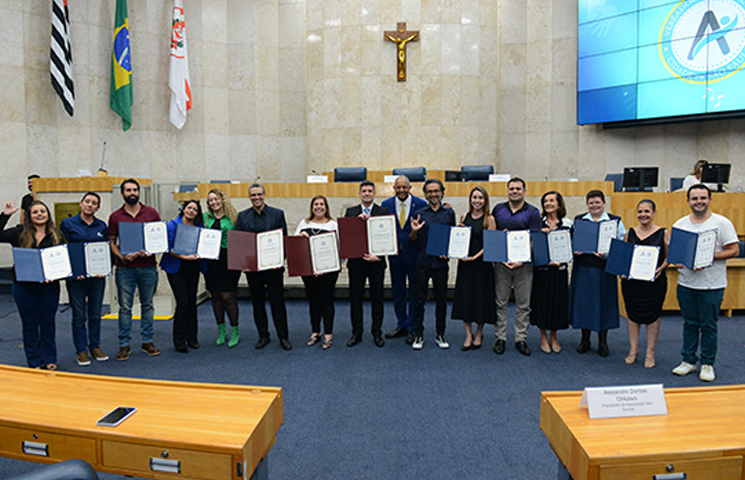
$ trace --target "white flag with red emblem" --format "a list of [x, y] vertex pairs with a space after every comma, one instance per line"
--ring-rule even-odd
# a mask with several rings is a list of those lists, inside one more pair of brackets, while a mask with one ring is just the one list
[[169, 75], [169, 86], [171, 91], [170, 118], [171, 123], [179, 129], [185, 124], [188, 110], [192, 109], [192, 102], [189, 78], [187, 48], [183, 4], [182, 0], [174, 0], [171, 35]]

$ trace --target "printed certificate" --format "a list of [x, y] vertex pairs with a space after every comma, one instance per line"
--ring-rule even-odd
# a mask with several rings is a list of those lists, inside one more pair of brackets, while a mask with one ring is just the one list
[[259, 271], [279, 268], [283, 266], [284, 262], [284, 246], [283, 233], [282, 229], [277, 229], [256, 234], [257, 270]]
[[450, 232], [450, 236], [448, 250], [448, 257], [453, 258], [464, 258], [468, 257], [471, 234], [471, 227], [463, 226], [451, 227]]
[[95, 277], [96, 276], [106, 276], [112, 273], [111, 255], [109, 242], [92, 242], [84, 244], [85, 267], [87, 276]]
[[507, 232], [507, 255], [510, 262], [531, 262], [530, 236], [530, 232], [526, 230], [524, 231], [513, 231]]
[[312, 236], [309, 239], [312, 266], [314, 274], [322, 274], [341, 270], [341, 268], [337, 238], [335, 231]]
[[213, 260], [217, 260], [219, 258], [222, 239], [222, 231], [214, 229], [201, 228], [199, 234], [199, 239], [196, 254], [201, 258]]
[[553, 263], [568, 263], [573, 260], [573, 256], [571, 240], [571, 235], [569, 230], [557, 230], [547, 233], [550, 260]]
[[42, 266], [46, 280], [54, 281], [72, 276], [72, 269], [66, 245], [59, 245], [53, 247], [45, 248], [40, 250]]
[[150, 254], [164, 253], [168, 251], [168, 245], [167, 230], [165, 222], [161, 221], [156, 222], [151, 222], [143, 223], [144, 250]]
[[381, 216], [372, 216], [367, 219], [367, 238], [369, 249], [371, 255], [381, 256], [398, 255], [398, 247], [396, 233], [396, 217], [393, 215], [383, 215]]

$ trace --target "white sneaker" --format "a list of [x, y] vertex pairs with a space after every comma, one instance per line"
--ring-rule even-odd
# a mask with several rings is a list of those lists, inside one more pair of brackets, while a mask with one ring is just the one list
[[687, 375], [696, 371], [698, 367], [694, 364], [690, 364], [686, 362], [681, 362], [681, 364], [674, 368], [672, 371], [673, 374], [682, 376]]
[[438, 347], [442, 349], [448, 349], [450, 345], [449, 344], [446, 339], [441, 335], [439, 335], [435, 337], [435, 341]]
[[416, 336], [412, 344], [412, 348], [415, 350], [420, 350], [423, 348], [424, 342], [423, 337], [420, 336]]
[[711, 382], [715, 380], [716, 376], [712, 365], [702, 365], [701, 370], [699, 376], [700, 380], [708, 382]]

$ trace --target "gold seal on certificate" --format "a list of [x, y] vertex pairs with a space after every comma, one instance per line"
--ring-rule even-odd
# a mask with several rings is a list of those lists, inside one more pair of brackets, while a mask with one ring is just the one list
[[393, 215], [372, 216], [367, 219], [367, 237], [370, 255], [382, 256], [398, 255], [398, 247], [396, 235], [396, 217]]
[[42, 264], [44, 275], [46, 279], [52, 281], [72, 276], [72, 269], [66, 245], [60, 245], [52, 247], [46, 248], [40, 250]]
[[201, 258], [215, 260], [219, 258], [222, 239], [222, 231], [214, 229], [201, 228], [199, 234], [199, 239], [196, 254]]
[[143, 224], [144, 247], [146, 252], [150, 254], [164, 253], [168, 251], [168, 245], [167, 230], [165, 222], [158, 221], [156, 222], [148, 222]]
[[459, 226], [450, 228], [450, 236], [448, 248], [448, 258], [455, 258], [459, 259], [468, 257], [471, 233], [471, 227], [463, 226]]
[[335, 232], [330, 232], [312, 236], [309, 239], [313, 272], [318, 275], [331, 272], [339, 271], [341, 268], [337, 236]]
[[284, 262], [284, 242], [282, 229], [277, 229], [256, 234], [257, 270], [259, 271], [279, 268], [283, 266]]
[[84, 244], [85, 267], [87, 276], [106, 276], [112, 273], [111, 255], [109, 242], [91, 242]]

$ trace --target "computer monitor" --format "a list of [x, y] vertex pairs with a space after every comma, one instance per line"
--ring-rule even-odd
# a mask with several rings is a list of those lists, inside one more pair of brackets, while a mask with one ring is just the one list
[[624, 167], [623, 184], [625, 191], [652, 191], [652, 187], [658, 186], [659, 168], [657, 167]]
[[702, 183], [713, 183], [717, 184], [717, 191], [723, 191], [723, 184], [729, 183], [729, 180], [731, 168], [731, 164], [727, 164], [707, 163], [703, 168], [701, 179]]

